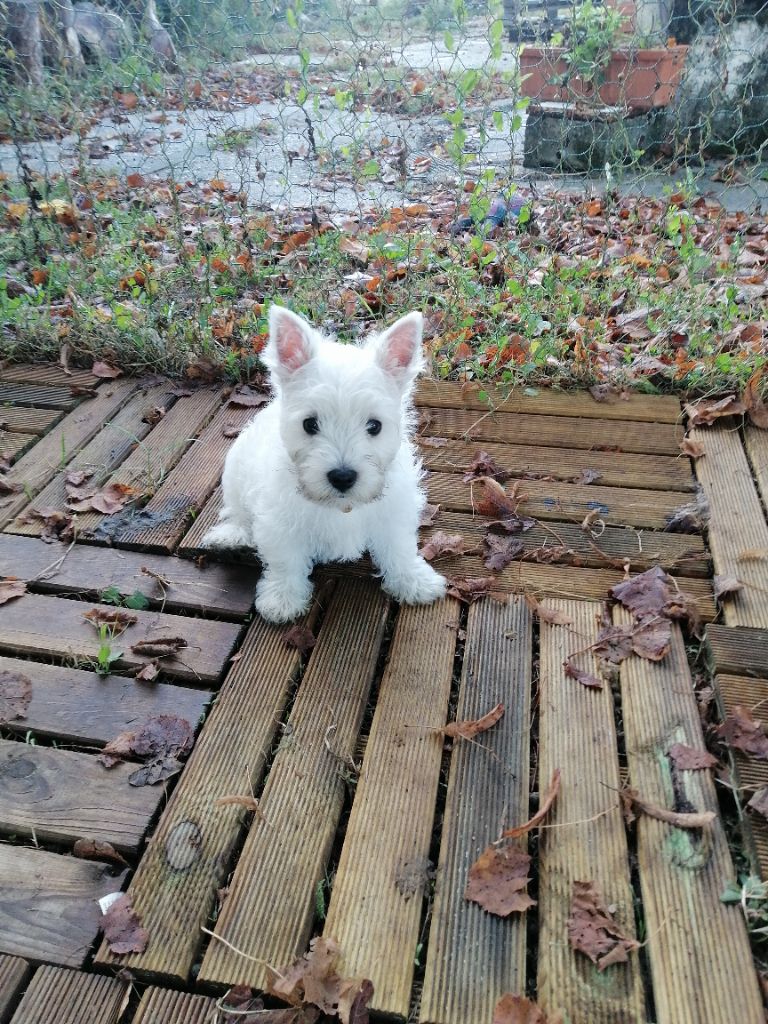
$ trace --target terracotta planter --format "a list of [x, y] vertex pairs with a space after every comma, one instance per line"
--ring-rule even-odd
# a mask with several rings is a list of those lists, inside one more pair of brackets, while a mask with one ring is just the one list
[[569, 68], [562, 56], [568, 51], [561, 47], [524, 47], [520, 55], [520, 68], [523, 95], [544, 102], [576, 102], [580, 100], [605, 106], [624, 106], [637, 110], [646, 110], [667, 105], [671, 100], [682, 75], [688, 47], [680, 45], [666, 48], [615, 51], [603, 71], [600, 82], [585, 82], [573, 75], [565, 85], [556, 84], [568, 74]]

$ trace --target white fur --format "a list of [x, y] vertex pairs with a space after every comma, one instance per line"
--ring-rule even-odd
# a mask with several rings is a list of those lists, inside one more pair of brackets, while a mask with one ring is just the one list
[[[422, 314], [410, 313], [381, 335], [374, 335], [362, 346], [342, 345], [320, 335], [305, 321], [279, 306], [270, 308], [270, 341], [264, 354], [277, 396], [237, 438], [226, 458], [222, 482], [224, 504], [218, 522], [203, 539], [204, 547], [256, 547], [264, 569], [256, 590], [256, 609], [268, 620], [283, 623], [307, 609], [313, 592], [308, 576], [317, 562], [354, 560], [368, 549], [383, 578], [384, 589], [400, 602], [428, 603], [444, 595], [445, 580], [417, 552], [417, 531], [425, 498], [420, 486], [421, 469], [409, 438], [411, 415], [410, 391], [422, 364]], [[344, 467], [358, 473], [352, 488], [341, 494], [326, 474]], [[307, 434], [304, 423], [314, 417], [320, 429], [316, 434]], [[372, 437], [367, 430], [372, 419], [381, 423], [381, 433]]]

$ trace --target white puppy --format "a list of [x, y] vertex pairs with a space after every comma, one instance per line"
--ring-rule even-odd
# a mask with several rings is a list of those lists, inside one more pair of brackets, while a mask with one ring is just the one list
[[256, 608], [268, 621], [289, 621], [307, 608], [313, 591], [308, 576], [317, 562], [354, 560], [368, 549], [383, 578], [384, 589], [398, 601], [426, 604], [444, 595], [445, 581], [417, 552], [418, 524], [426, 500], [420, 486], [421, 469], [409, 437], [412, 417], [410, 398], [413, 383], [422, 366], [422, 315], [412, 312], [361, 346], [339, 344], [319, 334], [307, 322], [282, 307], [270, 308], [270, 336], [265, 355], [276, 398], [242, 432], [227, 455], [223, 476], [223, 508], [218, 522], [203, 539], [206, 547], [256, 547], [264, 568], [256, 590]]

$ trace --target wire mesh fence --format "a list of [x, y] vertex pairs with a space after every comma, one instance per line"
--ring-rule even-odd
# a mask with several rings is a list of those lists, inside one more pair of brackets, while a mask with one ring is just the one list
[[614, 380], [647, 388], [737, 386], [763, 365], [768, 178], [762, 158], [768, 135], [768, 4], [691, 0], [640, 0], [471, 4], [458, 0], [118, 0], [104, 5], [66, 0], [0, 0], [0, 213], [5, 227], [0, 244], [0, 348], [9, 357], [109, 355], [127, 368], [157, 367], [206, 376], [218, 367], [236, 376], [257, 370], [269, 302], [282, 300], [348, 338], [417, 304], [428, 312], [428, 333], [437, 374], [530, 383]]

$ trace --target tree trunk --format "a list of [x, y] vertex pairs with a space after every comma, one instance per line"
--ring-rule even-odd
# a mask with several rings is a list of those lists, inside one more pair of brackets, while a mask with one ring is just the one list
[[42, 86], [43, 78], [43, 50], [40, 17], [40, 0], [5, 0], [7, 9], [7, 24], [5, 32], [7, 39], [17, 56], [19, 64], [31, 85]]

